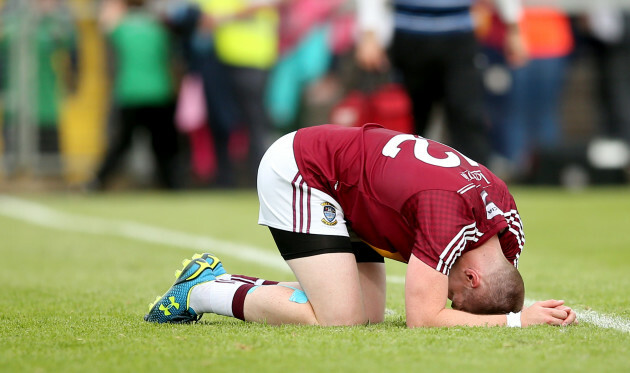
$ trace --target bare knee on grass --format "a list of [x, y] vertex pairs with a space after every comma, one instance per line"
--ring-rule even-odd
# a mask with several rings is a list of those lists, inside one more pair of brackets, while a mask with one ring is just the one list
[[386, 298], [386, 275], [384, 263], [370, 262], [364, 262], [357, 265], [359, 271], [361, 288], [365, 309], [370, 323], [379, 323], [384, 321]]
[[333, 253], [312, 256], [304, 258], [294, 259], [287, 261], [296, 276], [310, 303], [318, 324], [324, 326], [360, 325], [368, 322], [368, 317], [364, 306], [358, 270], [354, 254], [348, 253]]

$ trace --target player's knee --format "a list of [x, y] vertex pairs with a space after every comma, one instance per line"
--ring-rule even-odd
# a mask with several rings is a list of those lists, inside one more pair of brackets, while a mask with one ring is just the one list
[[321, 326], [344, 326], [363, 325], [369, 322], [368, 316], [364, 312], [360, 312], [349, 310], [337, 310], [332, 312], [328, 312], [323, 315], [316, 315], [318, 321]]
[[320, 324], [315, 315], [309, 303], [304, 304], [296, 304], [292, 306], [295, 307], [302, 308], [303, 310], [302, 312], [298, 312], [299, 317], [294, 320], [292, 320], [291, 324], [306, 325], [311, 325], [316, 326]]
[[380, 314], [378, 315], [373, 315], [368, 317], [368, 321], [370, 324], [374, 324], [381, 323], [384, 321], [384, 314]]
[[320, 321], [320, 326], [347, 326], [364, 325], [369, 323], [367, 317], [363, 318], [351, 317], [344, 318], [336, 318], [329, 320]]
[[344, 302], [339, 300], [331, 302], [330, 301], [313, 305], [314, 312], [319, 324], [323, 326], [342, 326], [363, 325], [369, 323], [369, 316], [359, 298], [355, 301], [347, 300]]

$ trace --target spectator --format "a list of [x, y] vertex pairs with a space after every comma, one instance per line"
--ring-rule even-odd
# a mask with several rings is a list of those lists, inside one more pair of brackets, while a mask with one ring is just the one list
[[[231, 159], [229, 146], [231, 137], [235, 129], [243, 121], [227, 66], [218, 58], [211, 20], [206, 14], [211, 0], [191, 0], [171, 7], [165, 15], [166, 21], [178, 38], [186, 64], [187, 74], [197, 76], [202, 83], [207, 116], [206, 120], [213, 139], [214, 156], [217, 167], [214, 177], [213, 185], [220, 187], [232, 187], [236, 185], [236, 177]], [[205, 131], [200, 131], [196, 136], [205, 136]], [[207, 141], [203, 137], [199, 140]]]
[[630, 11], [599, 5], [584, 15], [581, 30], [592, 53], [595, 65], [596, 92], [595, 103], [598, 116], [598, 138], [589, 145], [588, 153], [591, 164], [597, 168], [613, 170], [626, 168], [630, 163], [630, 96]]
[[491, 133], [492, 150], [499, 156], [493, 166], [505, 179], [522, 180], [535, 171], [535, 160], [537, 156], [558, 148], [562, 142], [562, 128], [560, 118], [561, 97], [568, 65], [568, 57], [573, 48], [573, 38], [569, 18], [560, 10], [550, 6], [530, 6], [524, 8], [520, 24], [521, 32], [529, 59], [526, 64], [516, 66], [506, 59], [501, 49], [505, 35], [505, 26], [494, 13], [486, 13], [489, 26], [480, 33], [488, 63], [485, 74], [485, 82], [488, 112], [492, 126]]
[[[481, 72], [476, 63], [478, 45], [474, 32], [471, 11], [472, 0], [460, 0], [444, 2], [440, 0], [394, 0], [393, 39], [389, 50], [392, 64], [402, 74], [402, 81], [411, 98], [416, 132], [421, 135], [425, 134], [433, 104], [443, 103], [451, 143], [469, 157], [483, 163], [487, 161], [489, 150], [484, 112]], [[385, 53], [388, 30], [378, 30], [376, 26], [384, 24], [383, 19], [387, 11], [382, 0], [358, 0], [359, 40], [357, 50], [357, 59], [360, 66], [368, 70], [386, 70], [390, 63]], [[522, 58], [522, 45], [518, 34], [519, 2], [515, 0], [494, 0], [500, 6], [502, 18], [509, 25], [506, 40], [506, 51], [510, 59], [517, 61]]]
[[286, 133], [290, 128], [302, 126], [301, 121], [304, 114], [299, 112], [304, 96], [304, 92], [307, 88], [313, 101], [310, 106], [317, 106], [329, 99], [333, 105], [338, 84], [332, 76], [331, 69], [335, 55], [351, 49], [353, 44], [352, 31], [354, 24], [354, 10], [345, 10], [347, 2], [343, 0], [293, 0], [281, 7], [280, 38], [279, 36], [280, 57], [271, 74], [267, 98], [267, 104], [274, 126]]
[[[60, 102], [65, 93], [74, 89], [78, 67], [77, 44], [77, 36], [74, 22], [68, 10], [60, 0], [38, 0], [30, 4], [9, 1], [5, 5], [0, 22], [0, 80], [3, 92], [4, 120], [3, 132], [5, 153], [7, 157], [7, 170], [10, 174], [17, 165], [16, 153], [25, 150], [19, 148], [23, 143], [18, 144], [18, 128], [28, 122], [33, 121], [37, 126], [37, 142], [31, 150], [37, 150], [45, 163], [39, 164], [53, 172], [60, 172], [61, 164], [59, 160], [60, 145], [59, 136], [59, 112]], [[70, 62], [60, 69], [62, 61]], [[25, 50], [19, 46], [29, 46]], [[26, 101], [34, 96], [34, 101]]]
[[278, 15], [277, 8], [283, 0], [201, 0], [205, 14], [203, 25], [204, 29], [213, 33], [218, 58], [228, 67], [229, 75], [249, 137], [249, 165], [250, 175], [247, 185], [254, 185], [259, 162], [264, 152], [272, 140], [272, 128], [265, 105], [266, 86], [270, 70], [277, 58], [278, 48]]
[[151, 139], [151, 145], [156, 163], [157, 176], [162, 187], [170, 189], [177, 188], [179, 183], [176, 174], [176, 162], [178, 150], [178, 139], [174, 124], [174, 90], [169, 61], [170, 43], [168, 32], [157, 18], [144, 9], [145, 0], [106, 0], [103, 4], [100, 20], [111, 44], [115, 59], [115, 74], [113, 90], [113, 104], [119, 112], [119, 121], [114, 123], [113, 133], [103, 161], [90, 187], [99, 190], [105, 188], [108, 180], [132, 145], [133, 136], [137, 129], [141, 128], [149, 132]]

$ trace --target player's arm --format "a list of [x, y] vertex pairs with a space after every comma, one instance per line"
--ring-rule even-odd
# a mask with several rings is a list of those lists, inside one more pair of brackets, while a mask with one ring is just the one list
[[[408, 264], [405, 289], [406, 314], [408, 327], [439, 327], [462, 326], [507, 326], [507, 315], [478, 315], [452, 309], [446, 308], [448, 293], [448, 277], [431, 267], [412, 255]], [[563, 301], [548, 300], [542, 302], [538, 302], [522, 311], [521, 318], [522, 327], [537, 324], [562, 325], [567, 325], [575, 322], [575, 312], [563, 305]]]

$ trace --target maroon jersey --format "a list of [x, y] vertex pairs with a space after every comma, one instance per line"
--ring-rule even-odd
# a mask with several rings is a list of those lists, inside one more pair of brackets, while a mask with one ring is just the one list
[[516, 266], [524, 243], [522, 224], [513, 198], [504, 183], [486, 168], [451, 148], [440, 143], [417, 136], [391, 131], [373, 123], [359, 128], [352, 128], [327, 125], [298, 129], [294, 142], [295, 158], [302, 177], [308, 186], [319, 189], [334, 197], [343, 209], [349, 227], [364, 241], [384, 256], [405, 262], [413, 255], [446, 275], [455, 261], [463, 253], [479, 246], [497, 233], [506, 258]]

